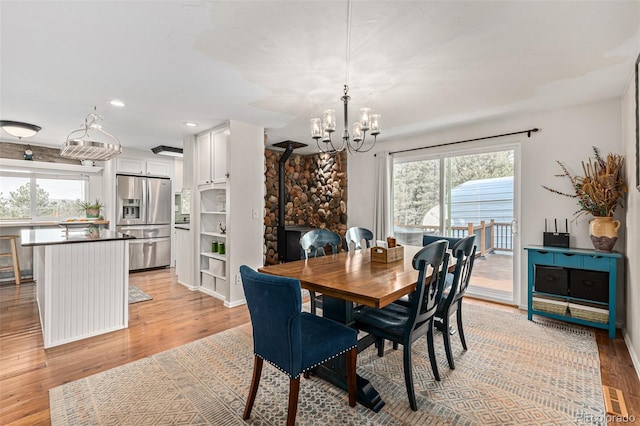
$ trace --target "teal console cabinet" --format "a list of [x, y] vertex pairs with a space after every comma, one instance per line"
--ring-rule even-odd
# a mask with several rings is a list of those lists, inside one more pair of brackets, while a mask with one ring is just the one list
[[529, 246], [524, 248], [528, 253], [528, 319], [531, 321], [533, 314], [565, 321], [609, 330], [609, 338], [615, 338], [616, 304], [616, 285], [619, 271], [621, 271], [623, 258], [621, 254], [612, 252], [598, 252], [594, 250], [540, 246]]

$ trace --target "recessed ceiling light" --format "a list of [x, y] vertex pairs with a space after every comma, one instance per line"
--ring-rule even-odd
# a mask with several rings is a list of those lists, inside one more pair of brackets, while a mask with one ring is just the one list
[[125, 103], [122, 101], [114, 99], [115, 100], [111, 100], [107, 101], [113, 106], [120, 107], [125, 107]]
[[197, 127], [198, 125], [197, 123], [189, 122], [183, 122], [184, 125], [190, 127]]

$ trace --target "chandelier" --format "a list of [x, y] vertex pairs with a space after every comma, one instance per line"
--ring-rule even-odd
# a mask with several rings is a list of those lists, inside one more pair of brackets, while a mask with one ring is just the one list
[[106, 161], [120, 154], [122, 151], [121, 145], [118, 139], [104, 130], [98, 122], [104, 118], [96, 112], [96, 107], [94, 107], [94, 111], [85, 117], [85, 123], [78, 129], [71, 132], [61, 148], [60, 156], [81, 160], [95, 160]]
[[[336, 114], [334, 109], [328, 109], [324, 111], [322, 118], [311, 118], [310, 123], [311, 137], [316, 141], [319, 150], [324, 153], [334, 154], [342, 151], [346, 148], [351, 153], [362, 152], [366, 152], [372, 149], [380, 132], [380, 114], [372, 114], [370, 108], [361, 108], [358, 121], [354, 122], [352, 126], [352, 134], [349, 133], [348, 103], [351, 98], [348, 94], [349, 88], [350, 49], [351, 31], [351, 0], [349, 0], [347, 10], [346, 76], [343, 91], [343, 96], [340, 98], [343, 102], [343, 111], [344, 127], [342, 135], [342, 140], [339, 146], [334, 145], [332, 138], [332, 134], [336, 131]], [[373, 142], [369, 144], [366, 143], [367, 131], [373, 138]]]

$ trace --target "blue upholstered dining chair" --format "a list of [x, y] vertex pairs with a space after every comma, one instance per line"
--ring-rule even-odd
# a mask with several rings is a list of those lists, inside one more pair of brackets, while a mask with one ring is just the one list
[[346, 231], [345, 236], [345, 242], [346, 250], [351, 251], [353, 246], [353, 250], [358, 250], [362, 249], [362, 241], [364, 241], [367, 249], [371, 247], [371, 242], [373, 239], [373, 233], [369, 230], [365, 228], [357, 227], [351, 227]]
[[469, 285], [470, 278], [474, 263], [476, 250], [475, 243], [475, 235], [471, 235], [458, 241], [453, 247], [451, 251], [456, 260], [454, 272], [446, 275], [443, 293], [439, 303], [435, 317], [435, 322], [437, 327], [442, 330], [446, 355], [450, 368], [455, 370], [455, 366], [452, 354], [450, 338], [450, 331], [449, 318], [455, 312], [457, 315], [457, 325], [458, 331], [463, 348], [466, 350], [467, 346], [464, 335], [462, 320], [462, 299]]
[[385, 339], [403, 345], [403, 363], [405, 383], [409, 401], [412, 410], [417, 411], [417, 405], [413, 383], [411, 354], [413, 342], [426, 334], [429, 357], [435, 379], [440, 380], [436, 362], [433, 338], [433, 321], [441, 294], [441, 287], [448, 263], [447, 241], [441, 240], [429, 245], [420, 250], [413, 258], [413, 266], [418, 272], [418, 278], [414, 294], [409, 307], [392, 303], [381, 309], [366, 307], [359, 308], [354, 313], [354, 327], [377, 337], [378, 355], [382, 356]]
[[254, 367], [252, 380], [243, 418], [249, 419], [258, 389], [263, 364], [265, 360], [289, 376], [290, 380], [287, 425], [294, 425], [297, 411], [297, 405], [301, 373], [307, 377], [310, 369], [332, 358], [346, 353], [347, 363], [347, 379], [349, 404], [352, 408], [356, 402], [356, 371], [357, 331], [332, 320], [301, 311], [301, 288], [299, 280], [259, 273], [243, 264], [240, 269], [245, 296], [250, 314], [253, 331], [254, 353]]
[[[326, 254], [325, 249], [330, 247], [332, 254], [336, 254], [341, 244], [342, 240], [339, 234], [325, 229], [315, 229], [306, 233], [301, 237], [300, 242], [302, 253], [302, 257], [305, 259], [312, 257], [324, 256]], [[322, 308], [322, 296], [317, 294], [313, 291], [309, 291], [310, 295], [310, 307], [311, 313], [316, 314], [317, 308]]]

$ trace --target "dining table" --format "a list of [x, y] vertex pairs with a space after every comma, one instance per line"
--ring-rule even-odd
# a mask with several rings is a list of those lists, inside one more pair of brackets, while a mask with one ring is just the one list
[[[335, 254], [261, 267], [259, 272], [280, 276], [297, 278], [303, 288], [323, 295], [322, 310], [323, 316], [350, 326], [353, 322], [354, 304], [382, 308], [415, 290], [418, 273], [412, 266], [413, 256], [424, 247], [404, 246], [404, 254], [402, 259], [387, 263], [371, 261], [371, 249], [339, 252]], [[346, 390], [346, 362], [344, 356], [333, 359], [316, 368], [314, 374]], [[377, 413], [385, 404], [375, 387], [366, 379], [358, 375], [357, 380], [357, 401]], [[375, 337], [367, 335], [358, 340], [358, 353], [375, 342]]]

